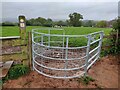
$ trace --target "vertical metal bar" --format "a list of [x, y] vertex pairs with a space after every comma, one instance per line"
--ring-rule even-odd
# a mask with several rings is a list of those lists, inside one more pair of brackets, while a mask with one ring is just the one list
[[[63, 48], [64, 46], [64, 39], [65, 37], [63, 36]], [[65, 34], [64, 29], [63, 31], [63, 35], [66, 35]]]
[[99, 59], [100, 57], [100, 55], [102, 43], [103, 36], [103, 32], [100, 32], [100, 39], [99, 44], [98, 55]]
[[41, 45], [43, 45], [43, 34], [41, 34]]
[[34, 47], [34, 42], [33, 44], [34, 38], [34, 33], [32, 31], [32, 55], [33, 61], [32, 59], [33, 71], [34, 69], [34, 51], [33, 53]]
[[[44, 38], [44, 34], [41, 34], [41, 45], [43, 45]], [[40, 58], [41, 62], [42, 66], [43, 65], [43, 58]], [[43, 70], [41, 66], [41, 72], [43, 72]], [[42, 46], [42, 48], [43, 48], [43, 47]], [[41, 52], [41, 54], [42, 54], [42, 53]]]
[[49, 28], [48, 33], [49, 33], [48, 40], [48, 46], [50, 46], [50, 30]]
[[87, 69], [88, 65], [89, 55], [90, 45], [91, 39], [91, 35], [88, 35], [88, 40], [87, 44], [86, 57], [85, 63], [86, 65], [84, 69], [85, 69], [85, 75], [87, 75]]
[[[66, 38], [66, 47], [65, 51], [66, 49], [65, 54], [65, 69], [66, 69], [68, 65], [68, 60], [67, 62], [68, 56], [68, 42], [69, 38], [67, 36]], [[66, 70], [65, 73], [64, 77], [66, 77]]]
[[[50, 46], [50, 29], [48, 29], [48, 35], [49, 33], [48, 38], [48, 46]], [[49, 70], [50, 72], [52, 71], [50, 70]], [[42, 71], [43, 71], [43, 70], [42, 69]]]
[[[64, 49], [62, 51], [62, 58], [64, 58]], [[66, 37], [63, 36], [63, 46], [64, 48], [64, 38]], [[65, 34], [65, 32], [63, 32], [63, 34], [64, 36]]]
[[[37, 38], [36, 42], [39, 43], [39, 38]], [[38, 36], [37, 35], [37, 37], [38, 37]]]

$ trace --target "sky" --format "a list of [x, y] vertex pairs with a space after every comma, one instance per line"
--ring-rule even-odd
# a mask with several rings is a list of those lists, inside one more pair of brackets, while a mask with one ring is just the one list
[[44, 2], [40, 2], [36, 0], [29, 0], [29, 2], [21, 2], [18, 0], [4, 0], [4, 2], [2, 2], [2, 17], [3, 21], [12, 20], [17, 21], [18, 16], [21, 15], [25, 15], [27, 19], [41, 17], [54, 19], [52, 20], [64, 20], [69, 19], [68, 15], [71, 13], [76, 12], [81, 14], [82, 15], [83, 15], [84, 20], [110, 20], [115, 19], [118, 15], [118, 4], [117, 0], [111, 1], [106, 0], [106, 2], [98, 0], [98, 1], [91, 0], [91, 2], [87, 0], [81, 1], [76, 0], [64, 2], [65, 1], [61, 0], [62, 2], [57, 1], [56, 3], [55, 1], [49, 2], [48, 0], [44, 0]]

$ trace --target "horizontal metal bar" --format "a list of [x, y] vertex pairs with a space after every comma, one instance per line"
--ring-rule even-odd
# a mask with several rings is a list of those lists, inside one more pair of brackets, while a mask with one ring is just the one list
[[7, 37], [0, 37], [0, 40], [5, 39], [17, 39], [21, 37], [19, 36], [9, 36]]
[[82, 72], [81, 74], [73, 76], [63, 77], [65, 76], [62, 77], [58, 76], [54, 76], [48, 75], [42, 72], [41, 72], [37, 69], [36, 68], [36, 67], [33, 68], [39, 73], [45, 76], [52, 78], [65, 79], [76, 78], [81, 76], [84, 75], [85, 72]]
[[99, 48], [101, 46], [97, 46], [97, 47], [90, 51], [89, 54], [90, 54]]
[[66, 35], [60, 34], [62, 35], [58, 34], [49, 34], [37, 32], [33, 32], [33, 33], [42, 35], [46, 36], [50, 36], [61, 37], [86, 37], [88, 35]]
[[100, 53], [98, 52], [92, 56], [88, 61], [89, 62], [96, 56]]
[[[60, 49], [65, 49], [67, 48], [65, 47], [59, 47], [53, 46], [55, 47], [51, 46], [47, 46], [39, 43], [37, 43], [32, 40], [33, 43], [40, 46], [47, 48]], [[80, 49], [88, 47], [86, 46], [83, 46], [79, 47], [68, 47], [67, 49]]]
[[[103, 31], [96, 32], [84, 35], [66, 35], [54, 34], [49, 34], [37, 32], [33, 31], [35, 30], [33, 28], [32, 33], [41, 34], [45, 35], [46, 36], [50, 36], [63, 37], [79, 37], [84, 36], [85, 37], [89, 35], [91, 35], [103, 33]], [[36, 28], [36, 30], [37, 30], [37, 29]], [[51, 28], [51, 30], [52, 30], [52, 29]]]
[[40, 66], [47, 69], [54, 70], [64, 71], [65, 70], [66, 71], [77, 70], [82, 68], [86, 66], [87, 65], [82, 65], [82, 66], [77, 68], [73, 68], [61, 69], [49, 67], [47, 67], [39, 63], [35, 60], [34, 61], [35, 63]]
[[47, 57], [37, 53], [33, 50], [33, 54], [34, 53], [37, 55], [50, 60], [50, 59], [53, 60], [80, 60], [86, 58], [86, 56], [79, 58], [72, 58], [68, 59], [70, 58], [66, 59], [56, 58]]
[[[58, 43], [59, 42], [60, 43], [64, 43], [61, 41], [50, 41], [52, 44], [53, 42]], [[45, 43], [49, 43], [47, 42], [42, 42]]]
[[99, 32], [90, 33], [90, 35], [93, 35], [103, 33], [105, 31], [97, 31]]
[[88, 65], [87, 70], [92, 66], [99, 57], [99, 56], [95, 58], [95, 60]]
[[64, 31], [64, 29], [58, 28], [35, 28], [37, 29], [32, 29], [32, 32], [35, 32], [35, 30], [60, 30]]
[[99, 39], [97, 40], [96, 40], [90, 43], [90, 45], [91, 45], [103, 39]]
[[41, 38], [42, 35], [40, 36], [36, 36], [32, 37], [35, 39], [38, 38], [36, 39]]

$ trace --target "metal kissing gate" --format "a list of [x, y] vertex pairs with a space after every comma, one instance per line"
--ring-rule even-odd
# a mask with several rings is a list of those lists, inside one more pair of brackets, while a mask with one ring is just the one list
[[84, 35], [66, 35], [64, 30], [63, 29], [51, 28], [41, 28], [39, 29], [33, 29], [32, 32], [32, 45], [33, 69], [39, 73], [45, 76], [53, 78], [74, 78], [82, 76], [87, 74], [87, 70], [96, 62], [100, 55], [101, 48], [103, 36], [103, 32], [102, 31], [96, 32], [90, 34]]

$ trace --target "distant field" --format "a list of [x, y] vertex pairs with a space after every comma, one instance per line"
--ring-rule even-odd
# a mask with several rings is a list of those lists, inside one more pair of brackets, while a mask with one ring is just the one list
[[[99, 28], [85, 27], [63, 27], [67, 35], [68, 34], [73, 35], [86, 34], [99, 31], [104, 31], [105, 35], [109, 34], [109, 32], [113, 29], [109, 28]], [[2, 31], [0, 31], [0, 36], [6, 36], [4, 37], [9, 36], [19, 36], [19, 27], [17, 26], [4, 26], [3, 28], [2, 26]], [[42, 28], [39, 26], [27, 26], [27, 32], [35, 28]]]

